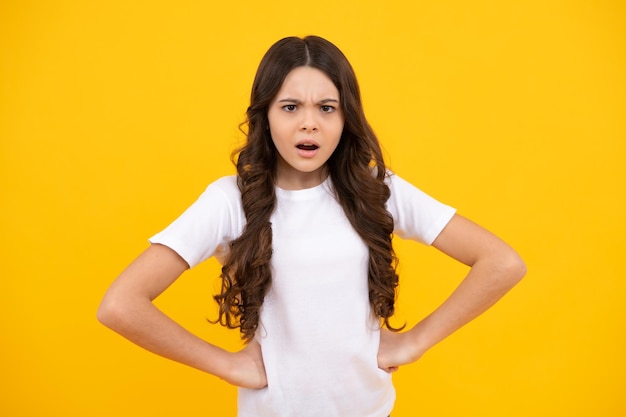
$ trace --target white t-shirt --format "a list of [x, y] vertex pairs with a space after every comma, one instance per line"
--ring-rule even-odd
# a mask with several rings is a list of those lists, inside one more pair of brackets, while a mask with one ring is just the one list
[[[272, 283], [262, 306], [259, 325], [255, 338], [261, 345], [269, 386], [261, 390], [239, 389], [238, 417], [386, 417], [392, 411], [395, 395], [390, 375], [376, 367], [379, 341], [379, 321], [371, 311], [368, 295], [368, 249], [353, 228], [333, 194], [331, 181], [327, 179], [324, 183], [312, 188], [301, 190], [276, 189], [277, 205], [271, 217], [273, 238]], [[151, 243], [160, 243], [173, 249], [192, 267], [213, 255], [223, 263], [229, 242], [241, 235], [246, 221], [235, 176], [221, 178], [210, 185], [197, 201], [167, 228], [150, 239]], [[435, 200], [396, 175], [391, 174], [388, 181], [392, 193], [386, 207], [394, 218], [395, 234], [430, 245], [455, 213], [454, 209]]]

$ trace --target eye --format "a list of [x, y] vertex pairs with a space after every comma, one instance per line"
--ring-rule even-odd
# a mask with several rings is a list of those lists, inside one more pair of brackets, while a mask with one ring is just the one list
[[320, 108], [320, 110], [324, 113], [331, 113], [335, 111], [335, 107], [334, 106], [326, 105], [322, 105]]
[[288, 112], [292, 112], [296, 111], [297, 107], [295, 104], [287, 104], [289, 105], [284, 105], [282, 108], [286, 111]]

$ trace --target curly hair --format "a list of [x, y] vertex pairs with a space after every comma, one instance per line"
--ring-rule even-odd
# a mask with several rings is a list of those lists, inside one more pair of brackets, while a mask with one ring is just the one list
[[253, 83], [250, 102], [246, 115], [247, 139], [246, 144], [233, 153], [233, 161], [237, 167], [238, 181], [246, 223], [242, 234], [230, 243], [230, 251], [222, 270], [222, 284], [220, 294], [214, 296], [219, 306], [218, 322], [230, 328], [239, 328], [244, 341], [249, 341], [254, 335], [258, 326], [261, 307], [265, 296], [271, 284], [272, 230], [270, 219], [276, 204], [275, 185], [277, 154], [269, 130], [268, 109], [287, 75], [296, 67], [309, 66], [320, 70], [328, 76], [339, 91], [341, 108], [345, 119], [343, 131], [338, 146], [326, 164], [338, 200], [351, 224], [369, 249], [368, 288], [371, 307], [387, 328], [394, 330], [389, 321], [393, 314], [398, 278], [396, 271], [397, 260], [392, 245], [393, 219], [385, 206], [391, 192], [385, 181], [387, 173], [378, 139], [365, 118], [358, 84], [353, 69], [344, 54], [331, 42], [316, 36], [308, 36], [303, 38], [289, 37], [276, 42], [262, 58]]

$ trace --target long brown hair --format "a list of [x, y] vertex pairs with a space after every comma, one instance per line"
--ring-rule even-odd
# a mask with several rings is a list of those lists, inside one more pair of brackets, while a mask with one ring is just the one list
[[250, 105], [247, 110], [247, 143], [232, 155], [238, 171], [238, 186], [241, 192], [243, 209], [246, 217], [246, 225], [241, 236], [230, 243], [230, 253], [221, 273], [222, 283], [221, 293], [214, 297], [219, 306], [219, 322], [230, 328], [240, 328], [243, 340], [250, 341], [258, 326], [260, 310], [266, 293], [271, 283], [272, 232], [270, 217], [276, 204], [275, 185], [277, 154], [269, 130], [268, 109], [287, 75], [296, 67], [307, 66], [322, 70], [332, 81], [340, 93], [340, 104], [345, 120], [343, 132], [337, 148], [326, 163], [337, 199], [352, 225], [369, 249], [369, 269], [368, 273], [369, 299], [373, 310], [383, 321], [387, 327], [396, 331], [388, 322], [394, 311], [395, 292], [399, 281], [396, 272], [396, 259], [392, 246], [393, 218], [384, 206], [391, 194], [385, 180], [387, 173], [378, 140], [364, 116], [359, 87], [353, 69], [344, 55], [335, 45], [320, 37], [308, 36], [304, 38], [291, 37], [280, 40], [269, 49], [261, 61], [252, 86]]

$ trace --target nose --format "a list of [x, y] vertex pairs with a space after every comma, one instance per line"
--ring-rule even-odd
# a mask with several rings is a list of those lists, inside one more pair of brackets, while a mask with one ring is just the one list
[[318, 130], [318, 126], [313, 111], [308, 110], [303, 112], [302, 111], [303, 117], [301, 123], [301, 125], [300, 130], [305, 131], [316, 131]]

